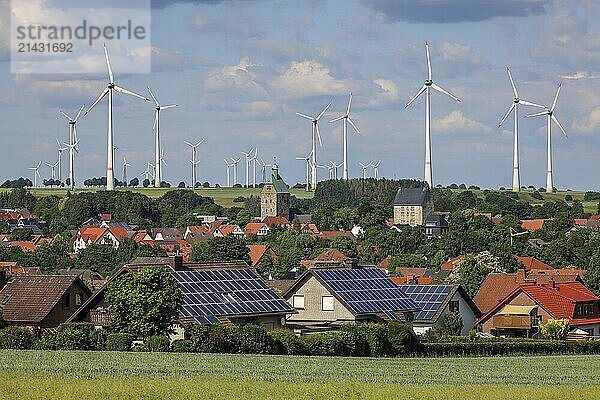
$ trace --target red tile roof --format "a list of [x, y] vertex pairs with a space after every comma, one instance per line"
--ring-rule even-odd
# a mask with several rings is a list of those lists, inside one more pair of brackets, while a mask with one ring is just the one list
[[327, 261], [342, 262], [347, 261], [352, 259], [347, 256], [337, 249], [333, 248], [327, 248], [315, 258], [315, 261]]
[[249, 255], [251, 262], [251, 266], [256, 266], [256, 265], [260, 260], [268, 249], [268, 245], [249, 245], [245, 246], [249, 249]]
[[440, 269], [443, 270], [450, 270], [450, 271], [454, 270], [454, 264], [458, 261], [465, 257], [465, 255], [461, 255], [451, 259], [445, 263], [440, 266]]
[[267, 216], [261, 221], [266, 224], [270, 227], [275, 226], [287, 226], [290, 224], [288, 219], [284, 217], [272, 216]]
[[415, 284], [420, 284], [425, 285], [434, 283], [433, 282], [433, 278], [431, 277], [421, 277], [406, 275], [407, 276], [402, 276], [390, 277], [391, 280], [398, 285]]
[[521, 262], [526, 270], [553, 270], [556, 269], [552, 267], [535, 258], [536, 257], [520, 257], [516, 256], [517, 260]]
[[245, 226], [244, 230], [244, 234], [246, 235], [251, 234], [256, 234], [267, 225], [261, 222], [257, 222], [255, 223], [249, 223]]
[[321, 231], [320, 233], [316, 234], [317, 237], [331, 240], [337, 238], [335, 237], [346, 236], [352, 238], [350, 239], [355, 239], [355, 238], [351, 231]]
[[531, 220], [522, 220], [522, 228], [527, 230], [530, 232], [534, 232], [543, 228], [544, 224], [546, 220], [544, 219], [535, 219]]
[[37, 247], [33, 242], [27, 241], [12, 241], [7, 244], [11, 247], [17, 247], [21, 248], [22, 251], [26, 252], [30, 252], [34, 251]]
[[389, 255], [387, 257], [380, 261], [377, 265], [378, 268], [386, 269], [387, 271], [389, 264], [389, 263], [393, 256]]

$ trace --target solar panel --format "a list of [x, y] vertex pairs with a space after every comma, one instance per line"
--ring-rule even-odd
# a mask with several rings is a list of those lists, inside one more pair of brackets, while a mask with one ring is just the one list
[[429, 320], [433, 318], [454, 288], [452, 285], [401, 285], [403, 291], [420, 306], [421, 310], [415, 314], [415, 320]]
[[181, 311], [184, 317], [194, 318], [198, 322], [202, 324], [218, 323], [217, 316], [236, 316], [277, 313], [290, 313], [294, 312], [289, 304], [275, 294], [255, 272], [245, 269], [225, 270], [172, 271], [171, 274], [178, 282], [184, 298]]
[[375, 313], [389, 311], [397, 311], [414, 310], [419, 308], [417, 304], [403, 292], [401, 288], [390, 280], [380, 269], [353, 269], [349, 270], [333, 269], [331, 270], [314, 270], [314, 273], [321, 279], [337, 294], [343, 299], [354, 312], [358, 314]]

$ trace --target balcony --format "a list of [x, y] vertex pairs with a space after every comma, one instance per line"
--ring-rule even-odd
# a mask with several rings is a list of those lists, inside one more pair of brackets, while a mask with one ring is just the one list
[[534, 324], [535, 320], [533, 316], [527, 315], [520, 316], [518, 315], [495, 315], [493, 318], [493, 325], [495, 329], [531, 329]]
[[104, 309], [100, 308], [101, 309], [96, 309], [90, 310], [90, 323], [94, 325], [99, 327], [106, 328], [110, 326], [110, 313], [108, 309]]

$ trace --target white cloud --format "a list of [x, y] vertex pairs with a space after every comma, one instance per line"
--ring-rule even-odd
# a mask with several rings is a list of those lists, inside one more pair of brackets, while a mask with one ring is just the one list
[[248, 57], [243, 57], [237, 65], [227, 66], [220, 69], [214, 70], [208, 74], [204, 81], [204, 89], [215, 92], [230, 90], [232, 89], [245, 92], [246, 94], [266, 96], [266, 90], [257, 80], [257, 74], [253, 71], [257, 65], [251, 63]]
[[294, 61], [289, 68], [271, 82], [271, 87], [284, 97], [304, 97], [329, 94], [334, 94], [348, 91], [349, 86], [346, 82], [334, 78], [331, 74], [329, 68], [315, 61]]
[[368, 106], [376, 108], [388, 104], [393, 103], [397, 101], [399, 97], [399, 92], [397, 86], [393, 81], [386, 79], [377, 79], [372, 82], [377, 85], [379, 90], [374, 95], [368, 102]]
[[493, 130], [488, 126], [477, 121], [467, 118], [460, 110], [455, 110], [443, 117], [433, 119], [433, 129], [446, 133], [489, 133]]
[[563, 75], [559, 76], [563, 79], [568, 80], [579, 80], [592, 79], [596, 79], [600, 77], [598, 76], [594, 76], [590, 75], [588, 71], [578, 71], [574, 73], [569, 75]]
[[591, 111], [589, 115], [583, 118], [575, 118], [572, 125], [572, 129], [576, 131], [583, 132], [590, 132], [597, 129], [600, 129], [600, 105]]

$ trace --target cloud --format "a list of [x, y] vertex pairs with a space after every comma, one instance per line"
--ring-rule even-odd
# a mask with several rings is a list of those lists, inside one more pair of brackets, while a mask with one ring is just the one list
[[334, 78], [331, 74], [329, 68], [315, 61], [308, 60], [306, 61], [298, 61], [292, 62], [291, 66], [280, 75], [273, 79], [270, 86], [284, 97], [303, 97], [332, 94], [348, 91], [349, 85], [343, 81]]
[[559, 76], [563, 79], [568, 80], [578, 80], [591, 79], [595, 79], [600, 78], [600, 76], [594, 76], [590, 75], [588, 71], [578, 71], [574, 73], [569, 75], [563, 75]]
[[240, 91], [247, 95], [258, 96], [262, 96], [266, 95], [266, 90], [257, 80], [257, 75], [254, 69], [259, 66], [251, 63], [248, 57], [243, 57], [237, 65], [225, 66], [223, 68], [214, 70], [208, 74], [203, 83], [204, 89], [213, 92], [219, 92], [231, 90]]
[[393, 81], [386, 79], [377, 79], [372, 82], [377, 85], [378, 91], [369, 100], [367, 104], [370, 107], [375, 108], [379, 108], [385, 105], [391, 104], [397, 102], [399, 97], [399, 92], [397, 86]]
[[469, 133], [473, 134], [482, 133], [489, 133], [493, 130], [486, 125], [466, 117], [464, 115], [461, 111], [455, 110], [446, 116], [433, 119], [433, 125], [434, 129], [445, 133]]
[[492, 1], [470, 0], [363, 0], [363, 4], [384, 15], [390, 21], [397, 22], [402, 21], [416, 23], [450, 23], [483, 21], [498, 17], [525, 17], [531, 15], [541, 15], [546, 13], [546, 6], [550, 0], [512, 0]]
[[589, 115], [583, 118], [575, 118], [572, 124], [572, 129], [576, 131], [583, 132], [590, 132], [594, 130], [600, 129], [600, 105], [591, 111]]
[[[482, 54], [470, 46], [460, 43], [454, 42], [442, 41], [440, 42], [429, 43], [430, 53], [434, 80], [439, 77], [460, 77], [467, 76], [471, 77], [474, 74], [490, 68], [490, 64]], [[399, 49], [398, 52], [400, 61], [397, 65], [401, 66], [403, 72], [410, 69], [423, 78], [427, 68], [425, 47], [424, 43], [420, 45], [410, 44]]]
[[227, 0], [151, 0], [151, 4], [152, 8], [163, 9], [173, 5], [180, 4], [191, 4], [196, 5], [203, 4], [212, 5], [222, 3]]

